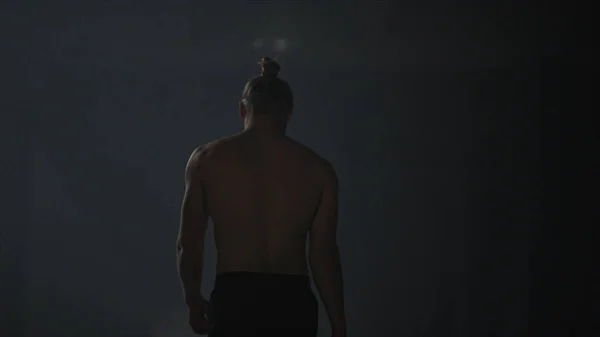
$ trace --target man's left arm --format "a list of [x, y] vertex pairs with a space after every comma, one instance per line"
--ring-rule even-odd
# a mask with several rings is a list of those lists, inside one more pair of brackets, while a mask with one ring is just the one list
[[185, 190], [181, 210], [180, 227], [177, 239], [177, 253], [178, 271], [182, 284], [186, 303], [190, 309], [202, 306], [205, 301], [201, 293], [201, 286], [203, 273], [204, 251], [204, 245], [205, 237], [208, 221], [208, 216], [205, 205], [205, 198], [203, 182], [203, 176], [205, 157], [204, 152], [202, 148], [198, 148], [191, 155], [186, 166], [185, 179]]

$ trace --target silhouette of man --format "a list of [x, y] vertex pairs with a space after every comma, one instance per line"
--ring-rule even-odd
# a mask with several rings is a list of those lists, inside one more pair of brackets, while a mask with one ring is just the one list
[[[310, 286], [308, 265], [330, 320], [334, 337], [346, 337], [341, 263], [336, 238], [338, 215], [338, 186], [337, 175], [330, 163], [311, 150], [285, 135], [286, 127], [292, 113], [293, 95], [288, 83], [277, 77], [280, 67], [278, 63], [263, 57], [259, 63], [262, 69], [261, 75], [250, 80], [245, 86], [239, 108], [245, 129], [240, 133], [211, 142], [194, 150], [186, 166], [185, 187], [177, 246], [179, 272], [189, 313], [189, 323], [195, 332], [215, 337], [242, 336], [314, 337], [317, 333], [317, 302]], [[217, 274], [214, 287], [208, 303], [201, 294], [205, 233], [209, 216], [214, 223], [214, 235], [217, 251]], [[309, 240], [308, 255], [306, 250], [307, 236]]]

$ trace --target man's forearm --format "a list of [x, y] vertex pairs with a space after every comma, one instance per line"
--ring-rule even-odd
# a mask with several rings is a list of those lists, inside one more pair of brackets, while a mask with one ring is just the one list
[[327, 312], [333, 329], [341, 331], [346, 329], [346, 324], [343, 293], [343, 280], [340, 256], [337, 247], [325, 252], [319, 252], [314, 250], [310, 252], [310, 260], [311, 270], [322, 301]]
[[203, 272], [203, 250], [193, 249], [195, 250], [187, 250], [179, 245], [177, 249], [178, 267], [179, 276], [181, 280], [183, 288], [185, 301], [188, 307], [198, 305], [203, 299], [201, 292], [201, 287]]

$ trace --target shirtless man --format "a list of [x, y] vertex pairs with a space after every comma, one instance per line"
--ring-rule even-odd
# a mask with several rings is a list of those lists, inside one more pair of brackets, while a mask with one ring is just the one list
[[[240, 113], [244, 121], [244, 131], [197, 148], [191, 155], [187, 164], [185, 177], [186, 181], [177, 246], [178, 266], [189, 311], [189, 322], [195, 332], [215, 337], [228, 336], [243, 336], [314, 337], [317, 333], [317, 301], [310, 287], [309, 265], [320, 296], [328, 314], [335, 337], [346, 337], [341, 264], [336, 237], [338, 217], [338, 185], [336, 173], [330, 164], [311, 150], [286, 136], [285, 131], [293, 106], [292, 92], [288, 84], [277, 77], [280, 67], [275, 61], [263, 57], [260, 63], [262, 70], [261, 75], [249, 81], [245, 86], [240, 104]], [[217, 274], [214, 288], [207, 303], [200, 291], [202, 279], [205, 233], [209, 217], [213, 220], [217, 255]], [[308, 255], [306, 251], [307, 236], [309, 240]]]

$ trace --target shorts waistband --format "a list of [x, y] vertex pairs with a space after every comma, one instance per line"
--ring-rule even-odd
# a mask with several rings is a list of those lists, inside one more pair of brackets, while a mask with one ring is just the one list
[[234, 272], [223, 272], [216, 275], [215, 282], [215, 288], [220, 287], [240, 287], [244, 288], [248, 287], [253, 288], [278, 288], [282, 287], [301, 288], [306, 287], [310, 288], [310, 279], [308, 275], [298, 274], [284, 274], [276, 273], [254, 272], [236, 271]]

